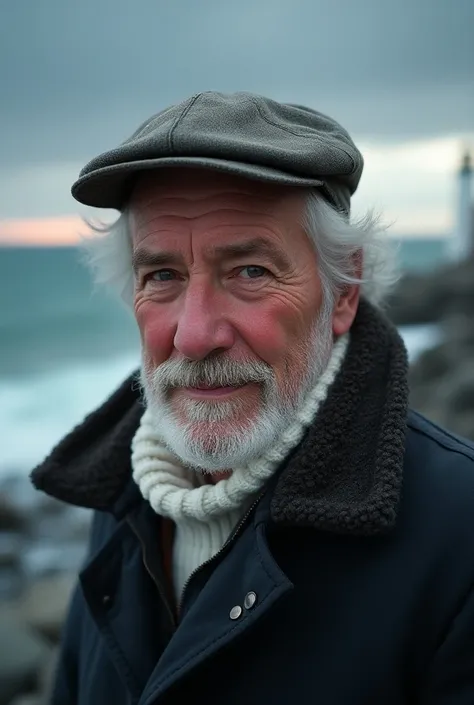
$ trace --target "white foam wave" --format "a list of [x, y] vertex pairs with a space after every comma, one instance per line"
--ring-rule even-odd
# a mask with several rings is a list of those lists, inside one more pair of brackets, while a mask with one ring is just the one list
[[91, 411], [102, 403], [126, 377], [139, 366], [138, 356], [130, 353], [126, 356], [62, 368], [54, 373], [49, 372], [32, 378], [17, 380], [0, 379], [0, 475], [16, 472], [29, 472], [48, 454], [55, 444]]

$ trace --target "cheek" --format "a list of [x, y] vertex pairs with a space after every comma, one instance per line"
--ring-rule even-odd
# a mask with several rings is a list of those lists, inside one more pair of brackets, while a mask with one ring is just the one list
[[299, 342], [304, 337], [305, 323], [301, 316], [283, 306], [273, 306], [260, 309], [256, 308], [250, 316], [242, 317], [239, 324], [239, 332], [247, 347], [257, 356], [272, 367], [278, 375], [287, 374], [292, 363], [298, 360]]
[[287, 335], [284, 326], [282, 326], [280, 321], [276, 320], [272, 317], [263, 315], [254, 315], [250, 319], [246, 319], [241, 322], [239, 326], [239, 331], [247, 346], [251, 349], [254, 354], [273, 367], [280, 357], [282, 352], [287, 346]]
[[141, 302], [135, 306], [135, 317], [139, 328], [143, 350], [147, 358], [156, 366], [168, 359], [172, 352], [176, 327], [173, 322], [170, 313], [164, 308], [157, 307], [150, 302]]

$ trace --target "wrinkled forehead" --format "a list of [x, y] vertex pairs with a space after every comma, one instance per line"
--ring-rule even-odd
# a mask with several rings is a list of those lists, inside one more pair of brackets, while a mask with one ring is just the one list
[[262, 214], [269, 216], [288, 224], [299, 222], [306, 192], [298, 188], [253, 181], [242, 177], [201, 169], [193, 169], [181, 167], [145, 172], [137, 180], [129, 202], [129, 210], [134, 230], [139, 229], [150, 219], [169, 216], [191, 218], [197, 218], [217, 210], [232, 210], [237, 213]]

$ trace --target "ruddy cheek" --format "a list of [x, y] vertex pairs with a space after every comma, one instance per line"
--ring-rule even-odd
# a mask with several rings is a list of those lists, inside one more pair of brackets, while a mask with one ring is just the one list
[[288, 307], [274, 305], [240, 318], [241, 335], [250, 354], [259, 358], [272, 367], [279, 385], [292, 385], [292, 381], [299, 379], [304, 365], [301, 356], [300, 350], [301, 342], [305, 335], [305, 323], [300, 316]]
[[159, 315], [154, 306], [145, 304], [140, 307], [136, 313], [136, 318], [140, 331], [143, 348], [148, 357], [156, 364], [160, 364], [166, 360], [172, 354], [175, 328], [169, 318], [162, 311]]
[[250, 350], [261, 359], [272, 366], [276, 364], [283, 354], [287, 344], [285, 332], [280, 323], [275, 317], [262, 315], [250, 315], [242, 320], [241, 325], [242, 336]]

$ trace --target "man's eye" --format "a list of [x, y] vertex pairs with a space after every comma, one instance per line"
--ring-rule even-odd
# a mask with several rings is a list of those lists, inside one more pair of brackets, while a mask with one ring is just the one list
[[176, 278], [176, 274], [173, 270], [165, 269], [161, 269], [150, 273], [148, 276], [149, 279], [160, 282], [165, 282], [174, 280]]
[[240, 274], [246, 279], [255, 279], [260, 278], [268, 274], [268, 270], [262, 266], [252, 265], [244, 267], [240, 270]]

